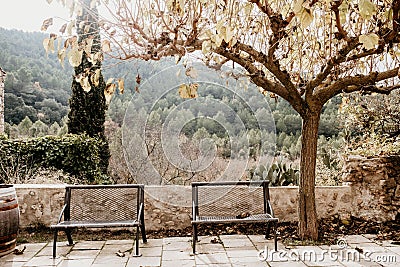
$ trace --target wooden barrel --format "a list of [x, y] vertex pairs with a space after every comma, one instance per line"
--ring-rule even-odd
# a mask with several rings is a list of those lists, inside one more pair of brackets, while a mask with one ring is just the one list
[[15, 188], [11, 185], [0, 185], [0, 257], [9, 253], [13, 251], [16, 245], [16, 240], [18, 231], [19, 223], [19, 210], [18, 205]]

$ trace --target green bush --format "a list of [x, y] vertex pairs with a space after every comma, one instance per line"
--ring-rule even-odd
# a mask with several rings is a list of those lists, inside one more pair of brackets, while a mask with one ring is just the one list
[[60, 136], [48, 136], [36, 138], [11, 140], [0, 137], [0, 183], [5, 183], [10, 180], [9, 173], [14, 172], [23, 164], [26, 169], [34, 169], [51, 167], [62, 170], [78, 178], [83, 183], [102, 183], [106, 182], [106, 175], [102, 173], [100, 166], [102, 146], [107, 145], [102, 141], [96, 138], [91, 138], [86, 135], [68, 135]]

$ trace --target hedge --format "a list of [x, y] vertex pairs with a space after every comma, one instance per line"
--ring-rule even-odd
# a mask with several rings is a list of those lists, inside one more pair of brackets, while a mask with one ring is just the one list
[[[104, 180], [105, 174], [102, 173], [100, 166], [101, 157], [100, 152], [105, 143], [97, 138], [92, 138], [86, 135], [74, 135], [70, 134], [62, 136], [48, 136], [36, 138], [11, 140], [4, 138], [0, 138], [0, 162], [1, 166], [6, 166], [12, 164], [17, 158], [19, 162], [23, 161], [32, 168], [43, 167], [53, 167], [64, 171], [78, 178], [84, 183], [97, 183]], [[0, 177], [1, 184], [2, 177]]]

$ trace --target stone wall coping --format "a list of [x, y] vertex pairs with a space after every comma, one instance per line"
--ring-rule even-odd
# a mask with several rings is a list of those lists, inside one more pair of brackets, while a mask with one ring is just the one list
[[[45, 188], [66, 188], [64, 187], [68, 185], [66, 184], [13, 184], [15, 188], [27, 189], [32, 188], [32, 189]], [[153, 189], [160, 188], [164, 188], [162, 187], [171, 188], [175, 187], [178, 188], [189, 188], [192, 186], [188, 185], [145, 185], [145, 189], [148, 188], [155, 188]], [[347, 187], [350, 187], [347, 185], [341, 185], [339, 186], [316, 186], [316, 189], [339, 189]], [[270, 189], [285, 189], [293, 190], [298, 189], [298, 186], [270, 186]]]

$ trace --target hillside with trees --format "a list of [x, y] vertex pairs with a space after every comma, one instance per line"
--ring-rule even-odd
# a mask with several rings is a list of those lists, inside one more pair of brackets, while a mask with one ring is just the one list
[[[0, 29], [0, 64], [7, 73], [5, 88], [5, 119], [7, 123], [6, 132], [12, 138], [22, 138], [65, 134], [69, 99], [71, 94], [72, 69], [68, 63], [61, 65], [54, 53], [45, 54], [42, 43], [47, 34]], [[270, 152], [269, 156], [278, 156], [281, 168], [283, 173], [283, 165], [287, 165], [287, 169], [297, 170], [300, 151], [301, 118], [283, 98], [263, 97], [254, 85], [250, 85], [246, 93], [252, 104], [254, 111], [247, 110], [228, 91], [221, 88], [208, 87], [201, 90], [201, 94], [207, 97], [206, 102], [217, 101], [231, 107], [245, 123], [247, 129], [251, 130], [250, 141], [250, 154], [253, 158], [262, 149]], [[118, 166], [123, 158], [121, 147], [122, 143], [120, 135], [127, 107], [136, 93], [148, 98], [153, 97], [144, 90], [137, 92], [140, 86], [137, 82], [138, 77], [144, 82], [160, 71], [175, 65], [173, 59], [165, 59], [157, 62], [149, 62], [138, 60], [123, 62], [112, 60], [105, 61], [103, 65], [105, 79], [121, 77], [125, 80], [126, 89], [123, 95], [117, 90], [111, 100], [107, 113], [108, 136], [111, 142], [111, 167], [110, 174], [116, 178], [126, 176], [125, 180], [133, 178]], [[241, 146], [240, 142], [244, 143], [247, 137], [245, 132], [239, 133], [241, 141], [232, 149], [226, 129], [215, 123], [215, 120], [227, 119], [222, 112], [216, 111], [212, 119], [199, 118], [190, 122], [181, 131], [189, 139], [197, 139], [201, 136], [209, 136], [219, 145], [218, 152], [221, 158], [236, 158], [240, 156]], [[319, 132], [322, 145], [320, 150], [321, 160], [321, 169], [329, 172], [323, 177], [332, 177], [332, 165], [329, 160], [338, 160], [338, 154], [340, 126], [337, 122], [338, 110], [342, 98], [338, 96], [329, 101], [324, 107], [319, 128]], [[153, 125], [162, 125], [168, 115], [183, 99], [178, 94], [170, 94], [160, 100], [152, 110], [143, 111]], [[275, 131], [267, 132], [258, 130], [254, 116], [265, 117], [270, 114], [274, 117]], [[201, 107], [192, 106], [188, 116], [198, 117]], [[188, 175], [169, 171], [174, 174], [167, 179], [173, 181], [173, 177], [178, 177]], [[339, 180], [338, 174], [332, 178], [330, 184], [336, 184]], [[264, 140], [274, 140], [269, 144], [264, 141], [265, 148], [258, 145]], [[261, 171], [249, 168], [249, 173], [253, 174]], [[297, 177], [291, 183], [296, 185]], [[340, 167], [335, 165], [336, 173]]]

